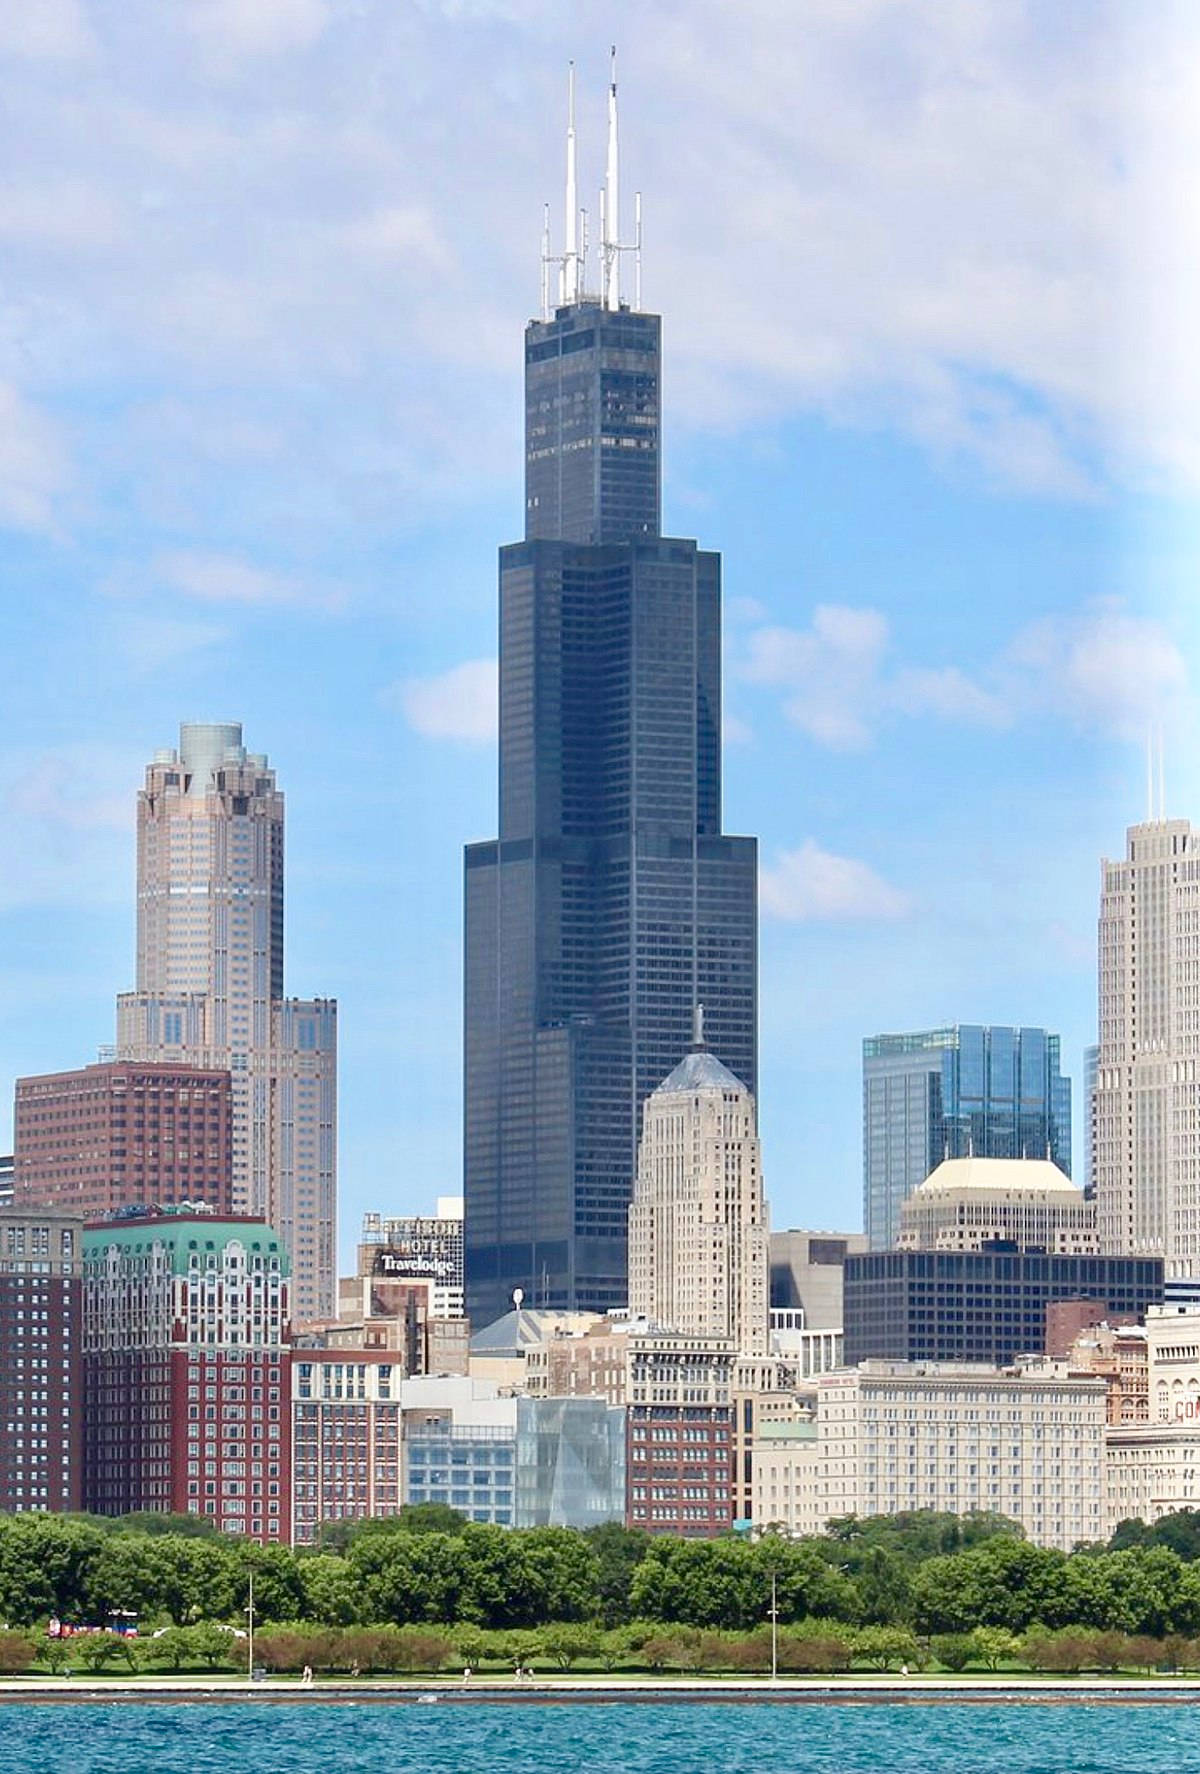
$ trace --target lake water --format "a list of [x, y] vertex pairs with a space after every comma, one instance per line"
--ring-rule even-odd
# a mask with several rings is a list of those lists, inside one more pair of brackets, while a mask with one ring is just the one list
[[1200, 1708], [1108, 1704], [728, 1704], [456, 1704], [448, 1698], [437, 1703], [217, 1705], [150, 1703], [0, 1705], [0, 1774], [504, 1774], [701, 1774], [990, 1774], [1191, 1774], [1200, 1769]]

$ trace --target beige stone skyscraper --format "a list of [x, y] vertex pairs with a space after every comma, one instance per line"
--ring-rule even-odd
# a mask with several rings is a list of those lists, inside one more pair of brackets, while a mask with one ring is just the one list
[[630, 1310], [664, 1327], [691, 1334], [732, 1337], [740, 1353], [765, 1354], [768, 1348], [768, 1227], [754, 1095], [701, 1044], [700, 1031], [694, 1048], [647, 1099], [629, 1222]]
[[1187, 821], [1159, 818], [1129, 828], [1124, 861], [1103, 861], [1099, 935], [1099, 1047], [1092, 1103], [1093, 1169], [1102, 1250], [1164, 1255], [1169, 1275], [1200, 1276], [1200, 944], [1200, 834]]
[[284, 803], [265, 755], [246, 752], [237, 723], [182, 724], [178, 749], [159, 751], [147, 769], [137, 814], [137, 989], [118, 998], [118, 1055], [125, 1060], [181, 1062], [230, 1070], [232, 1083], [234, 1201], [238, 1211], [260, 1214], [276, 1227], [292, 1252], [294, 1316], [298, 1322], [335, 1315], [336, 1115], [336, 1002], [290, 999], [283, 996]]

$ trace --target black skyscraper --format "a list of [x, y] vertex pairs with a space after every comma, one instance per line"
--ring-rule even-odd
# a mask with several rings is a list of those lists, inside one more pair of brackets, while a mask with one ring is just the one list
[[660, 319], [619, 303], [613, 250], [603, 297], [580, 295], [526, 329], [526, 540], [500, 550], [500, 698], [499, 839], [466, 848], [465, 1035], [465, 1251], [468, 1312], [478, 1326], [506, 1312], [518, 1285], [531, 1306], [602, 1309], [627, 1301], [627, 1219], [643, 1101], [690, 1045], [694, 1004], [703, 1002], [708, 1045], [751, 1090], [756, 1090], [756, 841], [721, 834], [720, 557], [660, 533]]

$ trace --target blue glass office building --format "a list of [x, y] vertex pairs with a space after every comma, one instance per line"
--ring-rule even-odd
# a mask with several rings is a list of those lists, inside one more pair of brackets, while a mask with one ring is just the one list
[[1050, 1158], [1066, 1174], [1071, 1175], [1071, 1082], [1061, 1071], [1059, 1037], [1043, 1029], [954, 1025], [931, 1030], [873, 1036], [863, 1042], [864, 1225], [871, 1249], [893, 1248], [900, 1231], [900, 1205], [944, 1158], [969, 1156]]
[[526, 328], [526, 540], [500, 550], [499, 838], [465, 851], [465, 1263], [468, 1312], [478, 1326], [504, 1314], [518, 1285], [530, 1306], [603, 1310], [627, 1302], [627, 1212], [635, 1167], [641, 1103], [690, 1046], [693, 1006], [703, 1002], [709, 1046], [752, 1091], [756, 1089], [756, 843], [721, 831], [721, 560], [692, 541], [662, 536], [660, 520], [660, 317], [582, 297]]

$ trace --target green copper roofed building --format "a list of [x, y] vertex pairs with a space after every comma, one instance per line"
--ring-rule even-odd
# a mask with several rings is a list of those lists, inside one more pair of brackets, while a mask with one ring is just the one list
[[84, 1508], [97, 1514], [118, 1515], [141, 1510], [205, 1515], [220, 1527], [266, 1543], [290, 1539], [290, 1261], [278, 1234], [260, 1220], [183, 1214], [125, 1219], [87, 1227], [83, 1240]]
[[531, 1307], [604, 1310], [627, 1302], [627, 1214], [636, 1167], [641, 1105], [687, 1047], [694, 1004], [704, 1003], [712, 1052], [753, 1092], [756, 1088], [756, 843], [722, 832], [720, 560], [691, 541], [662, 536], [660, 512], [660, 318], [622, 300], [619, 214], [615, 80], [609, 91], [609, 143], [599, 291], [590, 293], [576, 203], [573, 103], [569, 128], [566, 250], [557, 260], [558, 302], [551, 308], [549, 243], [545, 248], [543, 315], [526, 328], [526, 538], [500, 554], [499, 839], [468, 846], [465, 861], [465, 1258], [468, 1313], [478, 1327], [506, 1311], [517, 1286]]

